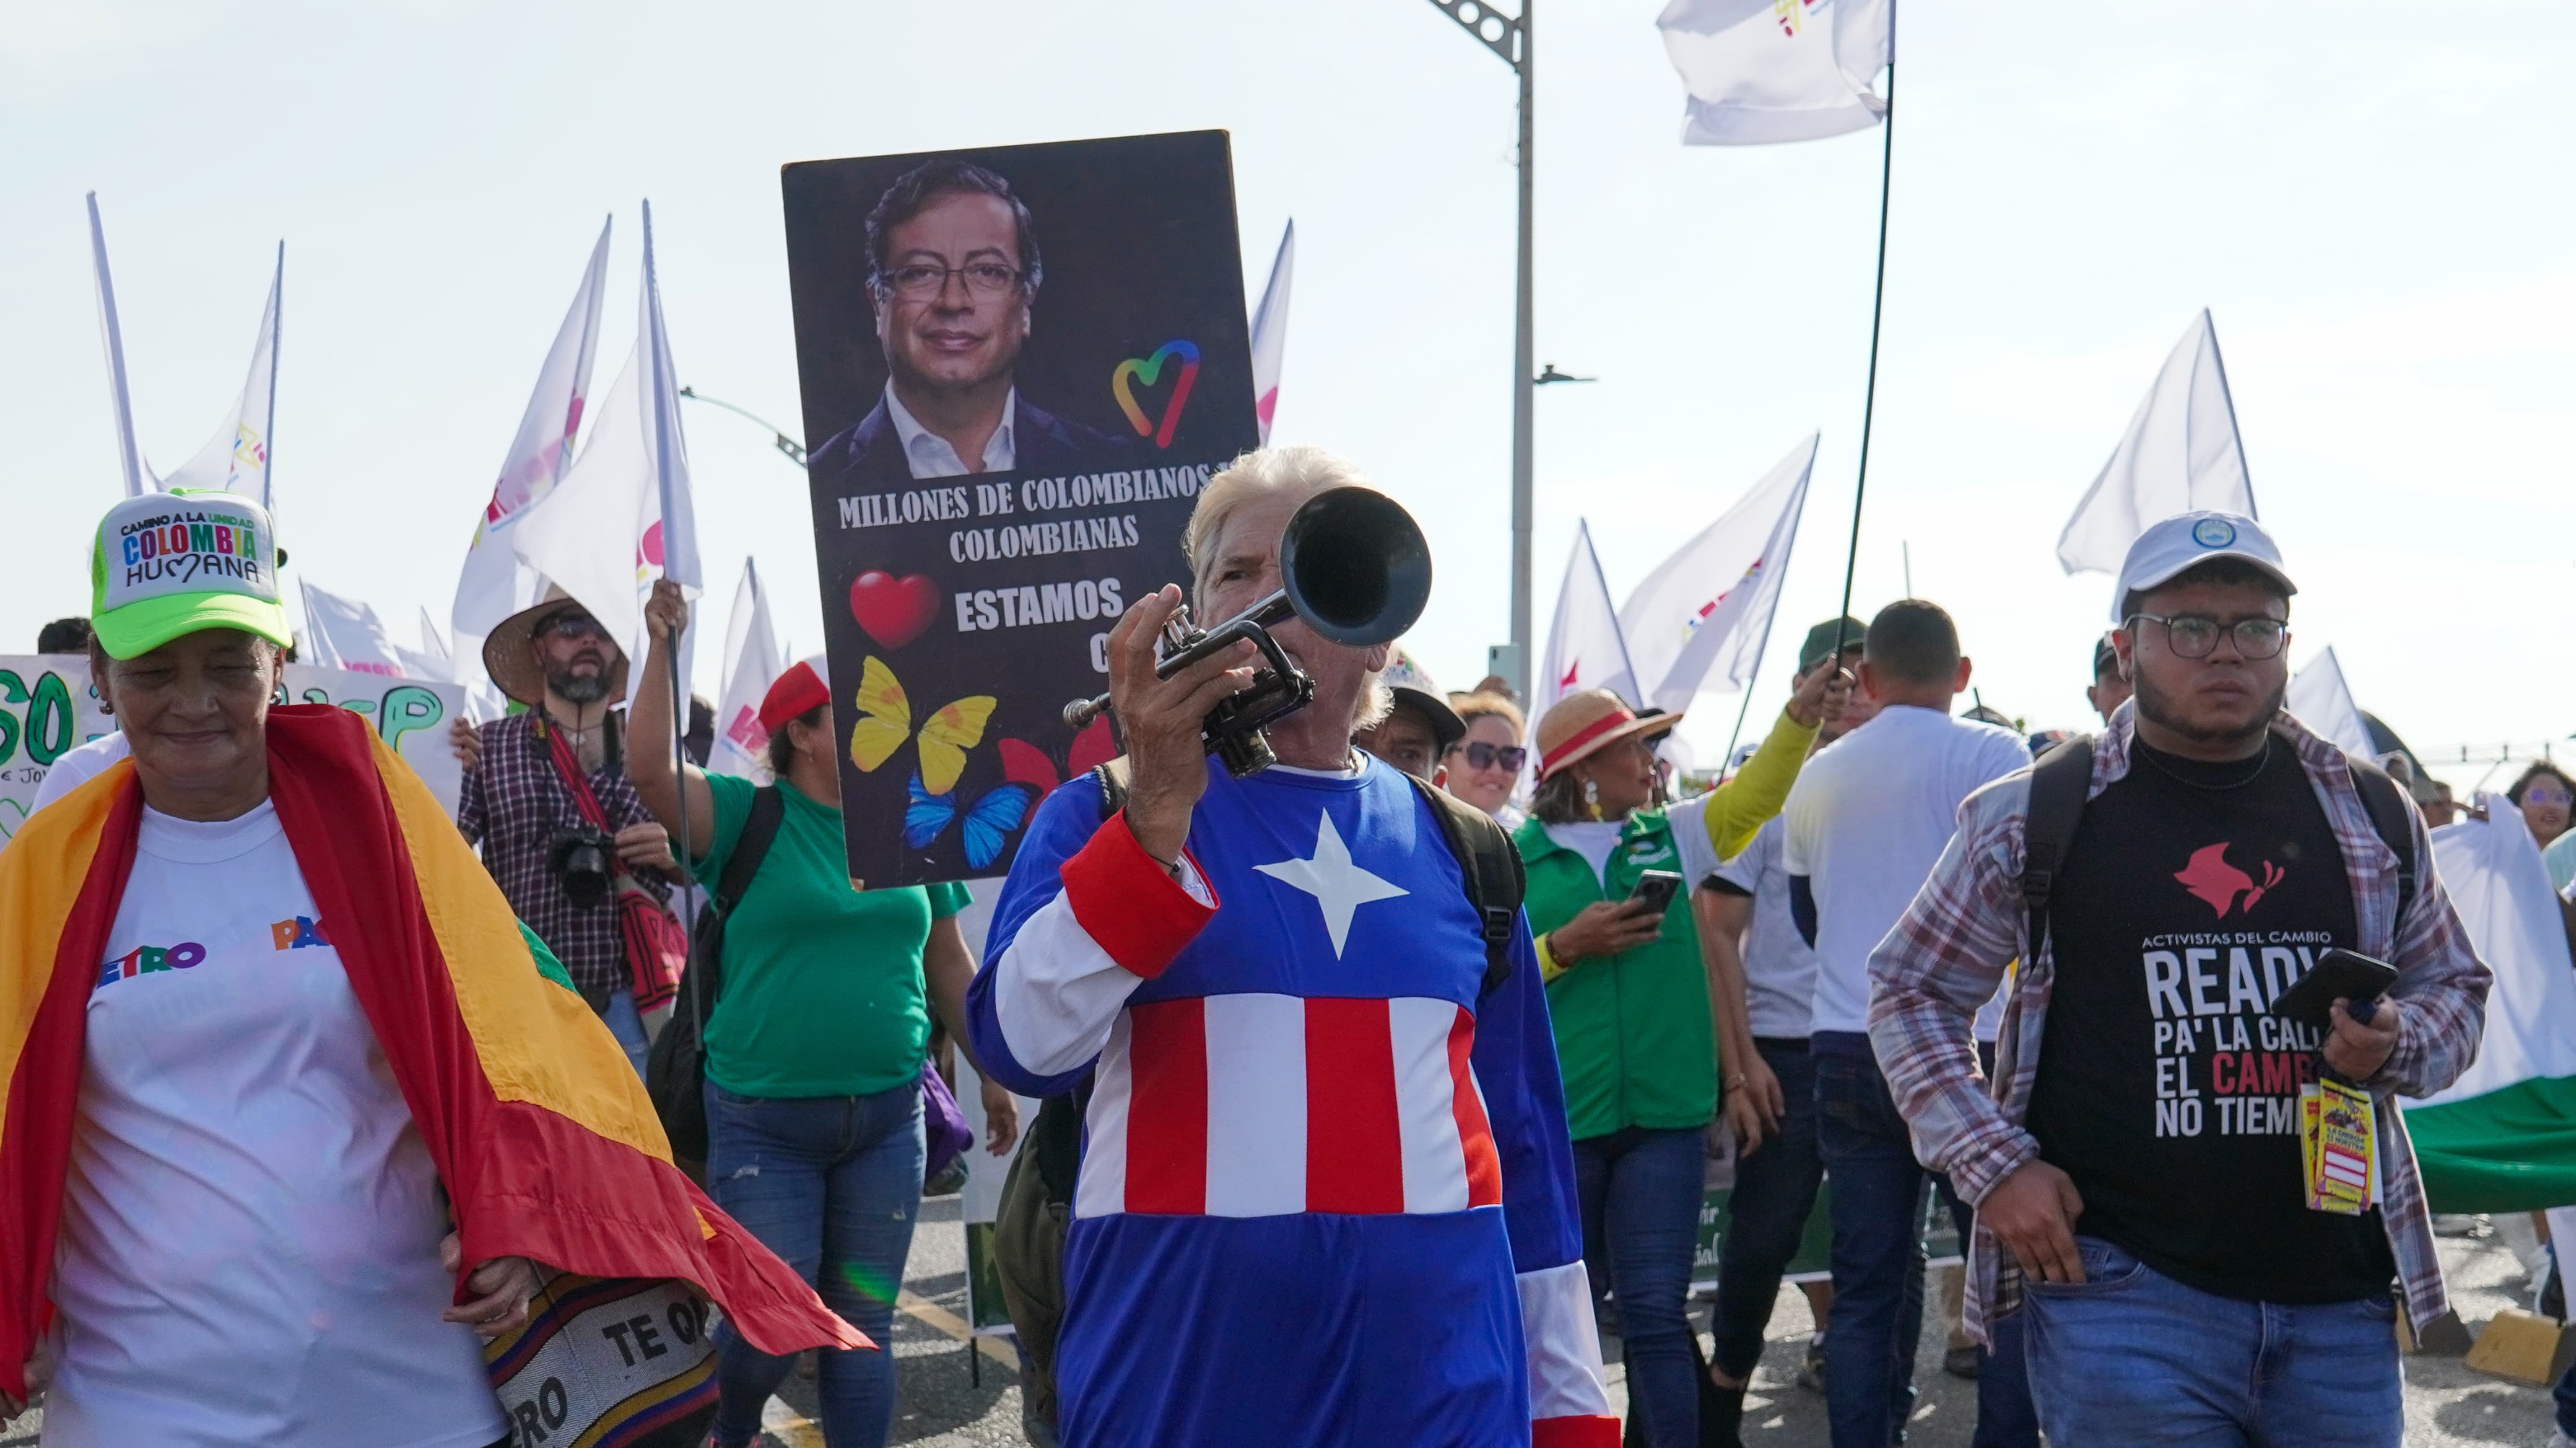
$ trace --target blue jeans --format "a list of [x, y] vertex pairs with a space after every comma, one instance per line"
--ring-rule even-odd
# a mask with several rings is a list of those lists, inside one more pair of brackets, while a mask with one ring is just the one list
[[1755, 1042], [1760, 1056], [1778, 1079], [1784, 1106], [1779, 1133], [1766, 1137], [1755, 1151], [1738, 1157], [1734, 1187], [1728, 1197], [1728, 1229], [1722, 1245], [1714, 1317], [1712, 1367], [1730, 1379], [1746, 1380], [1761, 1360], [1767, 1327], [1786, 1265], [1796, 1256], [1822, 1180], [1823, 1164], [1818, 1152], [1813, 1061], [1803, 1042]]
[[[1884, 1448], [1902, 1441], [1914, 1401], [1913, 1367], [1920, 1336], [1925, 1261], [1919, 1233], [1927, 1184], [1937, 1191], [1967, 1242], [1971, 1220], [1942, 1175], [1921, 1168], [1866, 1034], [1818, 1031], [1809, 1043], [1816, 1088], [1818, 1150], [1832, 1184], [1832, 1272], [1836, 1290], [1824, 1342], [1828, 1409], [1833, 1448]], [[2037, 1434], [2016, 1334], [1998, 1330], [1992, 1350], [1980, 1363], [1976, 1448], [2036, 1448]]]
[[2053, 1444], [2172, 1445], [2183, 1448], [2398, 1448], [2403, 1435], [2402, 1376], [2393, 1330], [2394, 1296], [2320, 1305], [2291, 1305], [2246, 1301], [2209, 1294], [2167, 1278], [2106, 1240], [2078, 1236], [2086, 1282], [2079, 1284], [2028, 1283], [2024, 1333], [2033, 1398]]
[[1652, 1129], [1631, 1127], [1572, 1143], [1587, 1268], [1597, 1284], [1604, 1268], [1618, 1305], [1631, 1413], [1645, 1448], [1695, 1448], [1698, 1443], [1698, 1382], [1685, 1306], [1705, 1173], [1703, 1129]]
[[602, 1018], [640, 1078], [646, 1073], [650, 1043], [631, 990], [621, 990], [611, 994]]
[[[880, 1350], [823, 1351], [819, 1356], [819, 1394], [825, 1439], [830, 1448], [882, 1448], [890, 1433], [896, 1395], [890, 1324], [918, 1211], [925, 1153], [919, 1086], [910, 1083], [873, 1095], [809, 1098], [752, 1098], [705, 1086], [709, 1131], [708, 1181], [715, 1203], [815, 1287], [826, 1304], [881, 1345]], [[762, 1353], [740, 1338], [728, 1323], [719, 1328], [719, 1402], [714, 1443], [739, 1448], [757, 1439], [763, 1406], [788, 1374], [794, 1358]]]

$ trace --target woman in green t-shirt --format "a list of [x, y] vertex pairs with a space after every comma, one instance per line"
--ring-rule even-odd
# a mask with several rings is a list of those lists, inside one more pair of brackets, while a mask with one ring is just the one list
[[[709, 1188], [717, 1204], [814, 1284], [827, 1305], [886, 1345], [921, 1193], [925, 1153], [920, 1083], [933, 1007], [963, 1049], [966, 989], [975, 968], [954, 917], [970, 898], [960, 884], [858, 891], [847, 876], [831, 698], [818, 660], [793, 666], [771, 689], [759, 712], [784, 809], [774, 838], [725, 927], [721, 997], [705, 1024]], [[691, 767], [674, 777], [668, 691], [646, 686], [632, 710], [628, 771], [648, 809], [678, 835], [683, 788], [692, 865], [702, 881], [718, 880], [749, 816], [755, 784]], [[895, 1402], [891, 1351], [822, 1352], [819, 1391], [825, 1439], [832, 1448], [875, 1448], [888, 1440]], [[719, 1404], [713, 1443], [738, 1448], [758, 1438], [762, 1409], [793, 1361], [762, 1354], [728, 1330], [719, 1334]], [[651, 637], [643, 678], [665, 678], [667, 639], [686, 623], [687, 606], [676, 585], [658, 582], [646, 611]], [[1011, 1097], [987, 1080], [983, 1093], [994, 1155], [1006, 1153], [1017, 1128]]]

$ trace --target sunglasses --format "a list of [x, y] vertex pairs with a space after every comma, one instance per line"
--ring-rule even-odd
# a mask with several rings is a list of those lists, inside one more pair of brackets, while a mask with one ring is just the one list
[[1463, 753], [1469, 766], [1476, 769], [1498, 768], [1517, 773], [1524, 765], [1528, 757], [1528, 751], [1522, 746], [1498, 746], [1485, 742], [1480, 741], [1452, 746], [1452, 753]]
[[605, 628], [588, 614], [568, 611], [554, 615], [545, 620], [537, 632], [542, 636], [568, 639], [588, 635], [607, 639]]

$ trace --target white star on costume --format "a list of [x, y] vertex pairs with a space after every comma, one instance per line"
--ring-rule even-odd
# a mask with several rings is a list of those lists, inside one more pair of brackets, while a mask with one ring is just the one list
[[1336, 957], [1340, 958], [1356, 908], [1365, 903], [1408, 895], [1407, 891], [1355, 865], [1328, 812], [1321, 815], [1317, 842], [1312, 857], [1255, 866], [1257, 870], [1317, 898]]

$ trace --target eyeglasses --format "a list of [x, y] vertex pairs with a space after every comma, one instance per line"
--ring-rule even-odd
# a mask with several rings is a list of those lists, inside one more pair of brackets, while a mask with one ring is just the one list
[[607, 630], [596, 620], [585, 612], [567, 611], [548, 617], [539, 628], [537, 633], [548, 637], [568, 639], [587, 635], [607, 639]]
[[1517, 772], [1522, 769], [1528, 757], [1527, 750], [1520, 746], [1497, 746], [1487, 742], [1480, 741], [1451, 746], [1451, 753], [1463, 753], [1469, 766], [1476, 769], [1499, 768], [1511, 772]]
[[937, 298], [945, 292], [949, 276], [961, 277], [970, 296], [983, 300], [999, 298], [1017, 286], [1025, 274], [1019, 269], [993, 262], [978, 262], [955, 268], [938, 265], [914, 264], [895, 268], [883, 273], [883, 283], [900, 298], [911, 301], [925, 301]]
[[2521, 802], [2525, 804], [2552, 805], [2566, 806], [2576, 803], [2576, 795], [2555, 785], [2537, 782], [2526, 787]]
[[2267, 660], [2281, 653], [2287, 638], [2286, 621], [2262, 616], [2240, 619], [2229, 625], [2205, 616], [2192, 615], [2164, 616], [2137, 614], [2131, 618], [2163, 625], [2171, 650], [2179, 657], [2195, 659], [2211, 656], [2222, 634], [2232, 634], [2239, 654], [2247, 660]]

